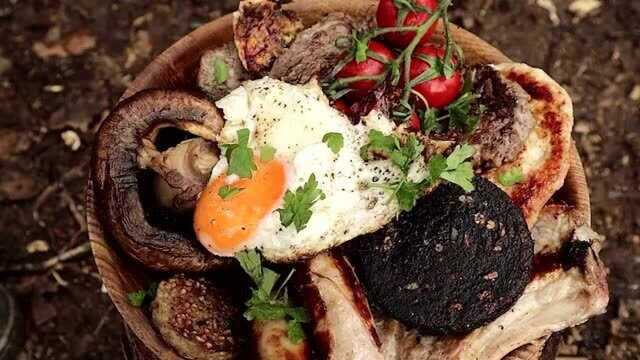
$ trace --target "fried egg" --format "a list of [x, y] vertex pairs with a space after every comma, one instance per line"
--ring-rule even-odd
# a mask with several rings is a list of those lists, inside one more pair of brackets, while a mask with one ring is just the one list
[[[232, 256], [243, 249], [259, 249], [267, 260], [281, 262], [291, 261], [312, 255], [350, 240], [358, 236], [378, 230], [393, 219], [400, 211], [397, 203], [386, 190], [370, 185], [392, 183], [400, 179], [400, 171], [387, 159], [365, 161], [361, 158], [360, 148], [368, 143], [368, 133], [372, 128], [388, 134], [394, 130], [394, 124], [376, 110], [354, 126], [347, 117], [331, 107], [329, 101], [315, 81], [305, 86], [293, 85], [269, 78], [247, 82], [216, 104], [223, 111], [226, 122], [218, 140], [221, 145], [237, 143], [237, 131], [246, 128], [250, 131], [248, 147], [254, 151], [257, 168], [250, 179], [240, 179], [235, 175], [228, 175], [228, 160], [223, 156], [213, 170], [210, 183], [199, 199], [194, 216], [194, 228], [199, 241], [212, 253], [222, 256]], [[303, 229], [283, 225], [278, 210], [283, 207], [285, 194], [303, 186], [313, 174], [317, 181], [318, 188], [326, 195], [311, 206], [311, 216]], [[322, 140], [327, 133], [340, 133], [344, 140], [344, 145], [336, 155]], [[274, 159], [264, 162], [260, 160], [259, 149], [267, 144], [276, 150]], [[217, 193], [225, 184], [244, 189], [235, 195], [224, 199]], [[426, 174], [424, 161], [415, 161], [411, 176], [418, 179]]]

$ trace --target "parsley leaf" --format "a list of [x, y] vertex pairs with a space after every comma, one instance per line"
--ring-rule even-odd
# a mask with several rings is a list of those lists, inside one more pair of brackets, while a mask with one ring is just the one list
[[516, 167], [509, 170], [498, 175], [498, 180], [500, 184], [504, 186], [509, 187], [522, 182], [526, 179], [525, 178], [521, 168], [520, 167]]
[[344, 138], [342, 134], [333, 132], [332, 132], [325, 134], [322, 140], [333, 152], [333, 153], [337, 155], [344, 145]]
[[236, 195], [245, 189], [233, 187], [229, 185], [224, 185], [226, 186], [223, 186], [219, 189], [218, 194], [223, 200], [226, 200]]
[[472, 146], [467, 144], [462, 145], [457, 147], [447, 158], [446, 162], [447, 166], [447, 170], [454, 170], [460, 166], [463, 162], [470, 158], [475, 154], [475, 150]]
[[147, 301], [151, 301], [156, 295], [158, 284], [156, 283], [151, 283], [147, 290], [140, 290], [135, 292], [127, 293], [127, 297], [130, 304], [135, 307], [142, 307]]
[[416, 183], [408, 181], [402, 181], [396, 191], [395, 195], [397, 199], [399, 205], [402, 210], [407, 211], [411, 210], [415, 205], [420, 194], [425, 187], [426, 187], [427, 183]]
[[456, 148], [446, 159], [441, 155], [436, 155], [431, 158], [428, 165], [429, 169], [429, 178], [431, 183], [435, 183], [438, 179], [443, 179], [462, 187], [466, 192], [470, 192], [474, 190], [472, 182], [474, 175], [473, 168], [471, 162], [466, 160], [471, 158], [475, 153], [475, 149], [467, 143]]
[[220, 58], [215, 58], [213, 66], [214, 66], [214, 75], [216, 83], [221, 84], [225, 83], [228, 80], [229, 76], [229, 67], [226, 62], [222, 59]]
[[365, 161], [370, 159], [372, 153], [381, 155], [387, 157], [397, 148], [398, 140], [394, 136], [390, 135], [384, 135], [381, 131], [375, 130], [370, 130], [368, 134], [369, 143], [361, 148], [361, 156]]
[[436, 109], [431, 108], [424, 112], [421, 118], [422, 120], [422, 129], [425, 134], [428, 135], [432, 132], [440, 129], [440, 124], [438, 119], [438, 115]]
[[278, 210], [282, 224], [287, 227], [293, 224], [298, 232], [302, 231], [306, 226], [312, 215], [311, 207], [319, 200], [325, 199], [325, 195], [321, 190], [317, 188], [318, 184], [314, 174], [312, 174], [304, 185], [300, 187], [294, 192], [288, 190], [284, 197], [284, 204], [283, 208]]
[[287, 333], [288, 338], [295, 344], [299, 343], [300, 341], [304, 340], [305, 336], [304, 329], [303, 331], [302, 325], [299, 321], [293, 320], [288, 322], [288, 326]]
[[262, 270], [261, 257], [259, 253], [254, 249], [249, 250], [236, 253], [235, 257], [239, 262], [242, 268], [253, 280], [257, 284], [261, 283], [263, 276]]
[[471, 106], [477, 99], [479, 96], [469, 91], [462, 95], [454, 102], [447, 107], [450, 124], [450, 126], [463, 130], [467, 133], [471, 133], [476, 127], [480, 120], [480, 116], [484, 111], [484, 107], [480, 106], [479, 109], [479, 114], [472, 114]]
[[440, 154], [438, 154], [433, 156], [430, 160], [428, 164], [429, 170], [429, 175], [431, 183], [435, 183], [440, 177], [443, 172], [447, 170], [447, 162], [445, 158]]
[[467, 162], [462, 164], [456, 169], [451, 171], [447, 171], [441, 174], [441, 178], [457, 185], [463, 188], [466, 192], [470, 192], [474, 190], [474, 186], [471, 181], [473, 179], [474, 175], [473, 169], [471, 163]]
[[248, 146], [250, 131], [247, 129], [241, 129], [237, 131], [238, 143], [229, 145], [226, 148], [226, 155], [229, 160], [229, 164], [228, 173], [237, 175], [242, 178], [251, 178], [252, 174], [257, 168], [254, 162], [252, 150]]
[[369, 143], [361, 148], [361, 156], [365, 161], [370, 159], [372, 153], [384, 156], [390, 159], [392, 163], [400, 168], [404, 174], [407, 174], [412, 163], [421, 153], [424, 147], [412, 133], [404, 144], [401, 144], [400, 140], [396, 137], [392, 135], [385, 135], [377, 130], [370, 130], [368, 135], [369, 139]]
[[260, 148], [260, 157], [262, 162], [266, 162], [271, 161], [275, 157], [276, 149], [273, 147], [269, 145], [265, 145]]
[[251, 298], [246, 302], [247, 308], [244, 314], [245, 318], [250, 321], [255, 320], [261, 321], [278, 320], [282, 319], [287, 321], [288, 333], [289, 338], [293, 343], [298, 343], [305, 338], [304, 331], [301, 324], [311, 321], [310, 320], [305, 308], [292, 306], [288, 300], [286, 294], [281, 295], [280, 291], [286, 284], [291, 275], [284, 280], [277, 291], [274, 292], [275, 285], [278, 281], [281, 275], [270, 269], [262, 266], [262, 262], [261, 255], [255, 250], [248, 250], [236, 253], [236, 258], [245, 272], [252, 278], [256, 286], [253, 290]]
[[144, 303], [147, 296], [147, 295], [146, 291], [142, 290], [134, 292], [130, 293], [127, 294], [127, 296], [130, 304], [135, 307], [141, 307]]

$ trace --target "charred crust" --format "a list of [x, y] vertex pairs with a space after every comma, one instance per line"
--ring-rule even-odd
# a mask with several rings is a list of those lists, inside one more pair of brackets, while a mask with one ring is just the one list
[[586, 263], [591, 251], [591, 245], [589, 242], [573, 240], [564, 242], [561, 248], [553, 252], [549, 252], [539, 253], [534, 256], [533, 264], [532, 279], [539, 278], [561, 269], [567, 271], [577, 267], [583, 274], [586, 270]]
[[521, 295], [529, 282], [533, 252], [533, 242], [522, 213], [498, 187], [483, 179], [475, 178], [476, 190], [469, 195], [453, 184], [443, 184], [420, 201], [412, 211], [401, 214], [396, 221], [377, 233], [354, 240], [346, 249], [371, 302], [388, 315], [424, 333], [442, 335], [466, 333], [495, 319], [508, 310]]
[[512, 71], [507, 74], [508, 79], [517, 83], [534, 99], [549, 102], [553, 102], [553, 95], [549, 87], [545, 85], [540, 83], [526, 74], [524, 74], [514, 71]]

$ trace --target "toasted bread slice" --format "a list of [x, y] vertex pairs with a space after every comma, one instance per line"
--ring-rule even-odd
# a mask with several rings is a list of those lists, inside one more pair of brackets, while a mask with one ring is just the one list
[[[514, 63], [505, 63], [494, 66], [504, 77], [517, 83], [531, 96], [529, 101], [536, 123], [534, 128], [526, 141], [524, 149], [512, 163], [505, 164], [487, 173], [486, 177], [502, 188], [522, 210], [530, 227], [535, 223], [541, 210], [555, 192], [561, 188], [567, 175], [570, 166], [571, 150], [571, 133], [574, 121], [572, 102], [567, 92], [562, 87], [543, 71], [524, 64]], [[498, 181], [499, 175], [515, 168], [521, 168], [525, 180], [512, 186], [504, 186]]]

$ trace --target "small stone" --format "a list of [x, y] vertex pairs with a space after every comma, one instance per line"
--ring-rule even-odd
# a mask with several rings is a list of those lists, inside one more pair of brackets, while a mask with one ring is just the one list
[[36, 240], [26, 245], [26, 250], [29, 254], [45, 252], [50, 251], [49, 244], [43, 240]]
[[418, 284], [415, 282], [408, 284], [405, 288], [405, 289], [410, 290], [414, 290], [418, 289]]
[[640, 84], [636, 85], [635, 85], [633, 89], [629, 95], [629, 98], [634, 101], [640, 101]]
[[0, 56], [0, 76], [2, 75], [11, 69], [13, 65], [11, 61], [7, 58]]
[[59, 93], [63, 91], [64, 91], [64, 86], [56, 84], [54, 85], [47, 85], [44, 87], [44, 91], [52, 93]]
[[498, 278], [498, 273], [494, 271], [484, 276], [484, 279], [492, 281]]
[[579, 18], [585, 17], [597, 10], [602, 6], [602, 2], [599, 0], [574, 0], [569, 6], [569, 11], [575, 15]]
[[61, 137], [67, 147], [68, 146], [72, 151], [76, 151], [80, 149], [81, 145], [81, 141], [79, 136], [75, 131], [71, 130], [67, 130], [67, 131], [62, 132]]

